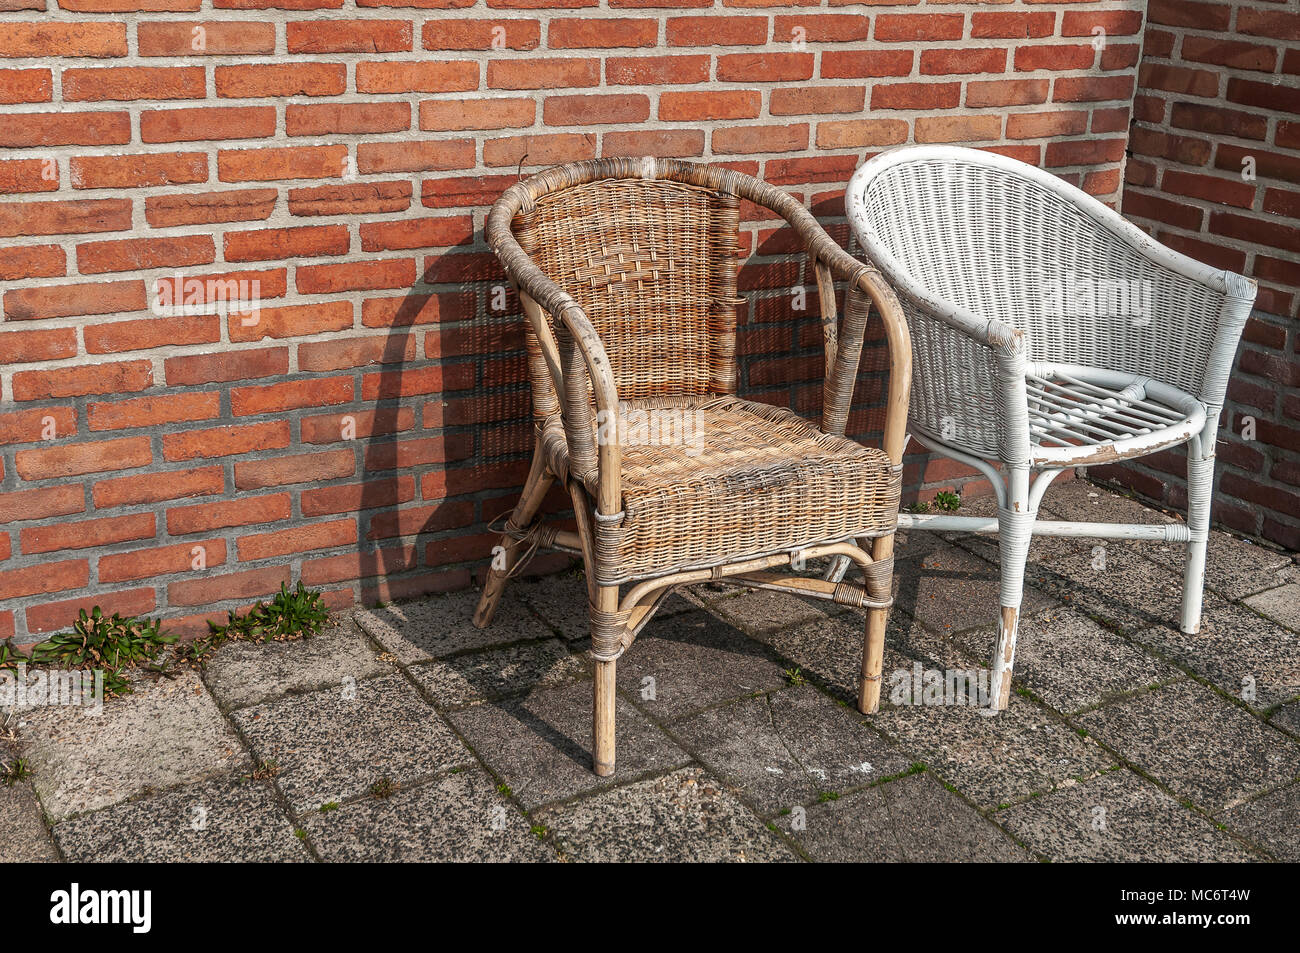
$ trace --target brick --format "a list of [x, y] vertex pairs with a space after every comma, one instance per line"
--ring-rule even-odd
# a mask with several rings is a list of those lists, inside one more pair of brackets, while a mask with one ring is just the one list
[[961, 96], [961, 83], [898, 83], [896, 84], [878, 85], [873, 88], [871, 96], [871, 109], [949, 109], [957, 106]]
[[1300, 114], [1300, 89], [1267, 82], [1248, 80], [1236, 77], [1229, 77], [1226, 95], [1229, 101], [1272, 111], [1280, 111]]
[[390, 327], [432, 323], [444, 320], [456, 320], [474, 313], [472, 305], [473, 297], [459, 294], [427, 294], [398, 297], [366, 299], [362, 304], [362, 323], [364, 327]]
[[1263, 140], [1267, 133], [1268, 121], [1266, 117], [1214, 105], [1185, 102], [1175, 102], [1172, 107], [1170, 125], [1177, 128], [1188, 129], [1211, 134]]
[[[748, 90], [718, 90], [714, 91], [665, 92], [660, 95], [658, 118], [664, 121], [697, 121], [756, 118], [760, 114], [762, 101], [760, 92]], [[777, 112], [777, 94], [797, 90], [775, 90], [773, 94], [773, 114]], [[858, 90], [858, 108], [862, 103], [862, 93]], [[786, 112], [804, 113], [803, 109], [793, 109]]]
[[240, 150], [219, 150], [217, 154], [218, 179], [223, 182], [264, 181], [278, 181], [288, 179], [323, 178], [339, 178], [348, 170], [348, 151], [346, 145], [330, 146], [302, 146]]
[[924, 51], [921, 55], [920, 69], [921, 75], [942, 75], [988, 73], [998, 73], [1005, 70], [1007, 51], [995, 48], [969, 48], [960, 50], [941, 49]]
[[1065, 37], [1079, 37], [1092, 35], [1095, 28], [1101, 27], [1107, 37], [1136, 35], [1142, 29], [1143, 15], [1142, 10], [1108, 10], [1104, 11], [1090, 10], [1083, 11], [1069, 10], [1062, 13], [1060, 36]]
[[672, 55], [668, 56], [629, 57], [610, 57], [605, 60], [606, 82], [610, 85], [681, 85], [707, 82], [710, 77], [710, 57], [706, 55]]
[[308, 517], [391, 507], [413, 500], [415, 491], [414, 476], [401, 476], [392, 478], [374, 479], [362, 483], [307, 489], [302, 491], [301, 498], [302, 514]]
[[408, 52], [413, 49], [413, 31], [411, 22], [406, 20], [368, 20], [292, 21], [286, 24], [287, 51], [292, 54], [350, 53], [383, 53]]
[[114, 57], [127, 55], [126, 23], [8, 22], [0, 36], [0, 57]]
[[1141, 53], [1141, 44], [1128, 44], [1110, 43], [1103, 49], [1099, 62], [1099, 68], [1106, 71], [1126, 70], [1134, 67], [1139, 64]]
[[291, 499], [288, 492], [257, 497], [245, 497], [238, 500], [212, 502], [168, 509], [166, 516], [167, 530], [171, 535], [187, 535], [224, 528], [269, 523], [291, 518]]
[[1020, 71], [1053, 70], [1059, 71], [1089, 69], [1094, 65], [1096, 51], [1088, 44], [1076, 45], [1049, 45], [1021, 47], [1016, 50], [1014, 60], [1015, 70]]
[[1218, 37], [1184, 36], [1181, 53], [1183, 59], [1214, 64], [1231, 68], [1254, 71], [1273, 72], [1277, 59], [1277, 50], [1271, 46], [1228, 40]]
[[1193, 2], [1193, 0], [1149, 0], [1148, 18], [1151, 22], [1172, 26], [1182, 26], [1212, 30], [1225, 30], [1229, 27], [1232, 11], [1231, 6], [1217, 3]]
[[0, 493], [0, 522], [9, 523], [32, 520], [41, 520], [85, 512], [84, 489], [78, 484]]
[[346, 65], [339, 63], [297, 62], [290, 64], [244, 65], [218, 66], [214, 68], [215, 89], [218, 96], [224, 98], [256, 98], [302, 96], [326, 96], [339, 95], [346, 91]]
[[90, 548], [129, 541], [152, 538], [156, 533], [154, 513], [142, 513], [122, 516], [60, 523], [56, 525], [22, 528], [19, 535], [22, 554], [36, 554]]
[[650, 103], [648, 97], [638, 94], [620, 94], [616, 95], [593, 95], [551, 96], [546, 98], [543, 105], [543, 123], [552, 126], [565, 126], [596, 124], [641, 123], [650, 117]]
[[[357, 168], [362, 174], [435, 171], [470, 168], [476, 164], [475, 147], [473, 140], [412, 141], [407, 140], [399, 143], [360, 143], [357, 148]], [[422, 103], [421, 117], [424, 111]]]
[[171, 606], [201, 606], [234, 599], [249, 599], [274, 593], [291, 581], [290, 566], [283, 565], [241, 572], [223, 574], [218, 576], [206, 575], [202, 578], [173, 582], [167, 586], [168, 601]]
[[1146, 62], [1139, 69], [1138, 81], [1145, 88], [1205, 97], [1214, 97], [1218, 95], [1218, 75], [1212, 71]]
[[805, 124], [795, 124], [788, 126], [750, 126], [714, 129], [712, 140], [713, 150], [718, 153], [729, 154], [764, 152], [783, 152], [806, 149], [809, 142], [809, 126]]
[[[547, 42], [549, 49], [593, 48], [602, 49], [653, 47], [657, 44], [659, 20], [651, 18], [621, 18], [615, 19], [558, 18], [550, 20], [548, 27]], [[503, 21], [510, 24], [519, 21]]]
[[263, 138], [273, 136], [276, 130], [276, 111], [274, 106], [252, 106], [248, 107], [203, 107], [142, 111], [140, 120], [141, 141], [147, 143], [160, 143]]
[[971, 17], [971, 35], [972, 39], [991, 38], [1006, 38], [1011, 39], [1048, 37], [1054, 34], [1056, 14], [1054, 11], [1042, 11], [1018, 12], [972, 12]]
[[773, 42], [794, 41], [801, 38], [807, 42], [839, 44], [867, 40], [870, 34], [870, 17], [858, 14], [811, 13], [797, 15], [777, 16], [773, 17]]
[[386, 102], [372, 102], [359, 104], [290, 104], [286, 106], [286, 131], [289, 136], [319, 136], [335, 134], [354, 134], [402, 132], [411, 127], [411, 108], [408, 103]]
[[127, 199], [81, 199], [68, 201], [42, 201], [19, 203], [0, 203], [0, 237], [87, 233], [125, 230], [131, 227], [131, 201]]
[[464, 216], [410, 219], [404, 221], [364, 223], [359, 228], [362, 251], [377, 252], [421, 248], [448, 247], [469, 241], [474, 233], [472, 219]]
[[74, 397], [95, 394], [119, 393], [140, 391], [152, 386], [152, 364], [148, 361], [131, 361], [119, 363], [91, 365], [61, 369], [56, 371], [36, 370], [14, 373], [12, 384], [15, 401]]
[[467, 467], [431, 470], [421, 477], [421, 495], [424, 500], [437, 500], [481, 490], [520, 487], [524, 481], [528, 468], [527, 463], [505, 462], [476, 467]]
[[[12, 246], [5, 249], [3, 258], [0, 262], [0, 281], [20, 280], [26, 278], [61, 277], [66, 274], [66, 259], [63, 251], [58, 245], [39, 245], [37, 246]], [[7, 337], [8, 345], [16, 347], [17, 337]], [[0, 353], [11, 354], [1, 344]], [[16, 363], [20, 360], [11, 356], [9, 360]], [[22, 332], [29, 335], [33, 332]]]
[[296, 288], [302, 294], [335, 294], [348, 291], [405, 288], [414, 284], [417, 278], [415, 258], [405, 258], [338, 264], [303, 266], [296, 271]]
[[908, 75], [912, 69], [914, 54], [911, 50], [873, 49], [844, 51], [828, 50], [822, 53], [821, 68], [821, 77], [830, 79], [861, 78]]
[[156, 608], [156, 597], [153, 588], [138, 588], [119, 592], [103, 593], [57, 602], [48, 602], [27, 608], [25, 615], [29, 633], [37, 634], [65, 629], [74, 624], [82, 610], [89, 612], [96, 606], [106, 613], [133, 616], [146, 615]]
[[722, 82], [768, 82], [808, 80], [812, 78], [814, 69], [814, 55], [809, 53], [736, 53], [721, 55], [717, 59], [717, 79]]
[[1171, 135], [1139, 126], [1134, 126], [1130, 138], [1130, 148], [1134, 155], [1168, 158], [1183, 164], [1199, 166], [1205, 164], [1211, 156], [1211, 145], [1206, 141], [1198, 138]]
[[42, 480], [77, 476], [90, 473], [131, 469], [147, 465], [153, 460], [148, 437], [131, 437], [92, 443], [84, 443], [18, 451], [15, 455], [15, 468], [24, 480]]
[[59, 176], [59, 166], [56, 159], [38, 159], [0, 160], [0, 193], [11, 194], [57, 191], [60, 187]]
[[208, 161], [204, 153], [172, 153], [174, 154], [82, 157], [75, 157], [69, 161], [70, 182], [74, 188], [128, 188], [199, 183], [208, 179]]
[[[535, 50], [540, 43], [540, 25], [537, 21], [518, 19], [439, 19], [426, 20], [422, 33], [422, 47], [427, 50], [454, 50], [463, 51], [492, 49], [498, 37], [506, 50]], [[551, 48], [556, 49], [554, 24], [552, 28]], [[617, 27], [619, 21], [600, 21]]]
[[70, 407], [46, 408], [0, 413], [0, 444], [10, 445], [48, 440], [71, 436], [77, 433], [76, 410]]
[[295, 409], [323, 407], [353, 402], [354, 383], [351, 377], [335, 377], [239, 387], [231, 390], [231, 411], [235, 417], [276, 413]]
[[382, 547], [376, 549], [313, 560], [304, 561], [302, 568], [302, 578], [305, 584], [316, 586], [328, 583], [367, 577], [396, 574], [415, 566], [417, 559], [416, 547]]
[[528, 166], [547, 166], [569, 161], [594, 158], [596, 154], [596, 139], [594, 134], [550, 134], [495, 138], [484, 141], [483, 164], [490, 167], [519, 167], [527, 159]]
[[153, 196], [145, 198], [145, 218], [150, 225], [158, 228], [181, 225], [212, 224], [227, 222], [265, 220], [273, 212], [279, 192], [275, 189], [235, 189], [216, 192]]
[[264, 229], [253, 231], [227, 232], [224, 237], [224, 255], [227, 262], [246, 262], [344, 255], [349, 251], [350, 239], [346, 225], [330, 225]]
[[304, 444], [321, 444], [338, 442], [349, 438], [344, 437], [344, 429], [351, 429], [356, 440], [408, 431], [415, 425], [413, 408], [407, 407], [396, 407], [370, 411], [360, 411], [305, 417], [301, 421], [301, 439]]
[[85, 559], [49, 562], [23, 569], [0, 571], [0, 599], [9, 599], [57, 592], [86, 586], [89, 576], [89, 565]]
[[471, 387], [475, 382], [475, 367], [471, 364], [457, 364], [391, 372], [383, 371], [364, 375], [362, 379], [362, 400], [366, 401], [403, 398]]
[[1040, 138], [1077, 135], [1087, 131], [1089, 115], [1085, 110], [1019, 114], [1009, 116], [1007, 122], [1007, 137], [1013, 139]]
[[768, 21], [766, 17], [721, 16], [686, 16], [668, 18], [665, 23], [666, 37], [668, 46], [760, 46], [766, 44], [768, 33]]
[[[95, 508], [102, 509], [118, 506], [146, 504], [197, 496], [220, 495], [224, 489], [224, 475], [221, 467], [215, 466], [144, 474], [105, 480], [95, 483], [92, 492]], [[78, 503], [81, 498], [80, 488], [75, 488]], [[71, 512], [81, 512], [81, 507]]]
[[487, 86], [491, 88], [512, 89], [550, 89], [570, 87], [587, 87], [599, 85], [600, 61], [595, 59], [550, 57], [540, 60], [494, 60], [487, 64]]
[[1199, 208], [1153, 195], [1131, 191], [1125, 193], [1124, 210], [1126, 214], [1162, 222], [1195, 231], [1200, 229], [1202, 221], [1202, 213]]
[[474, 517], [474, 507], [472, 501], [459, 501], [431, 506], [400, 508], [392, 512], [378, 513], [371, 518], [366, 538], [370, 540], [378, 540], [438, 532], [471, 525]]
[[172, 462], [237, 455], [260, 450], [282, 449], [290, 444], [290, 434], [288, 421], [274, 421], [258, 424], [235, 425], [163, 434], [162, 439], [163, 459]]
[[342, 519], [313, 524], [279, 531], [242, 537], [237, 542], [238, 557], [242, 563], [352, 545], [357, 542], [358, 534], [356, 521], [352, 519]]
[[15, 364], [53, 360], [75, 356], [77, 352], [76, 331], [72, 327], [55, 329], [22, 331], [0, 333], [0, 353], [4, 354], [7, 362]]
[[430, 464], [438, 464], [467, 458], [473, 454], [473, 436], [469, 434], [454, 434], [424, 439], [375, 442], [366, 447], [364, 455], [364, 466], [367, 472], [390, 470], [406, 470]]
[[[772, 116], [845, 113], [860, 113], [865, 105], [865, 87], [835, 86], [797, 87], [773, 90], [770, 96], [769, 108]], [[757, 93], [753, 93], [756, 99], [755, 109], [752, 115], [729, 117], [724, 116], [703, 118], [752, 118], [758, 115]], [[667, 118], [663, 114], [664, 95], [660, 102], [660, 119]], [[678, 95], [687, 96], [695, 94], [683, 93]], [[749, 94], [737, 92], [737, 96]]]
[[357, 65], [356, 78], [357, 91], [362, 93], [449, 92], [473, 91], [479, 88], [479, 65], [472, 62], [390, 62], [380, 63], [364, 62]]
[[[1049, 89], [1050, 81], [1045, 79], [1018, 79], [1014, 80], [984, 81], [972, 81], [967, 84], [966, 103], [967, 107], [981, 107], [1036, 104], [1046, 101]], [[1057, 80], [1058, 88], [1063, 80]]]
[[312, 372], [346, 369], [384, 363], [406, 363], [414, 360], [417, 354], [416, 341], [413, 335], [400, 336], [376, 335], [372, 336], [299, 344], [298, 363], [301, 370]]
[[42, 103], [51, 101], [53, 90], [52, 71], [45, 68], [28, 68], [24, 69], [0, 69], [0, 104]]
[[817, 147], [830, 149], [871, 147], [904, 143], [907, 139], [909, 130], [908, 123], [902, 120], [866, 119], [851, 120], [819, 123], [817, 130]]
[[27, 148], [66, 145], [80, 145], [101, 146], [128, 144], [131, 140], [131, 127], [130, 114], [125, 111], [108, 111], [104, 112], [48, 113], [24, 113], [21, 122], [8, 122], [0, 127], [0, 147]]
[[286, 485], [329, 480], [352, 476], [355, 472], [355, 456], [351, 449], [307, 453], [254, 461], [242, 461], [235, 464], [234, 475], [236, 488], [240, 490], [261, 489]]
[[79, 271], [85, 275], [162, 268], [179, 268], [212, 263], [215, 259], [215, 248], [211, 236], [199, 235], [162, 238], [147, 238], [85, 243], [77, 246], [76, 252]]
[[1281, 179], [1286, 181], [1300, 183], [1300, 157], [1271, 152], [1255, 148], [1245, 148], [1221, 142], [1214, 153], [1214, 167], [1222, 169], [1228, 169], [1239, 175], [1243, 169], [1243, 161], [1251, 157], [1255, 160], [1257, 176]]
[[885, 42], [921, 42], [943, 40], [959, 40], [963, 37], [965, 17], [962, 13], [952, 14], [881, 14], [876, 19], [875, 40]]
[[180, 573], [196, 572], [224, 565], [227, 553], [225, 539], [216, 538], [208, 540], [189, 542], [100, 557], [97, 564], [97, 575], [101, 583], [127, 582]]
[[1287, 41], [1300, 41], [1300, 13], [1290, 12], [1279, 9], [1264, 9], [1241, 5], [1238, 12], [1237, 25], [1238, 32]]
[[138, 53], [142, 57], [174, 57], [268, 54], [275, 52], [275, 25], [269, 22], [239, 21], [168, 21], [140, 22], [137, 28]]
[[1212, 233], [1293, 252], [1300, 252], [1300, 231], [1288, 224], [1269, 222], [1231, 212], [1213, 211], [1210, 216], [1209, 229]]
[[110, 67], [112, 68], [64, 69], [62, 76], [63, 101], [72, 102], [201, 99], [206, 95], [205, 70], [201, 67]]
[[220, 414], [220, 394], [214, 391], [152, 396], [108, 403], [90, 403], [87, 408], [88, 429], [98, 431], [159, 426], [170, 423], [214, 419]]
[[427, 101], [420, 104], [419, 123], [421, 130], [454, 130], [515, 128], [531, 126], [535, 118], [535, 104], [533, 100], [512, 98], [484, 100], [463, 99], [444, 101]]
[[1076, 165], [1095, 165], [1120, 162], [1124, 156], [1126, 144], [1125, 139], [1091, 139], [1085, 141], [1049, 142], [1046, 149], [1045, 164], [1050, 167]]

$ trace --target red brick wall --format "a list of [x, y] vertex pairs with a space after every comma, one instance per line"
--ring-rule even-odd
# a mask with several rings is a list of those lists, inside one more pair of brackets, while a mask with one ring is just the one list
[[[531, 443], [518, 313], [480, 236], [486, 208], [517, 172], [588, 156], [648, 153], [729, 164], [792, 190], [847, 241], [841, 202], [848, 175], [874, 149], [906, 142], [966, 142], [1041, 163], [1113, 204], [1118, 198], [1144, 2], [775, 2], [756, 0], [0, 0], [0, 635], [23, 643], [67, 624], [81, 605], [188, 619], [253, 600], [298, 577], [343, 604], [465, 585], [489, 547], [484, 523], [512, 503]], [[813, 286], [801, 313], [794, 292], [810, 279], [785, 233], [752, 209], [746, 210], [742, 392], [815, 411], [822, 365]], [[227, 275], [261, 282], [260, 321], [206, 314], [159, 318], [148, 309], [157, 280]], [[863, 373], [863, 401], [879, 397], [880, 355]], [[937, 461], [924, 477], [959, 484], [965, 474]], [[866, 408], [854, 420], [860, 434], [880, 425]]]
[[[1300, 550], [1300, 336], [1297, 332], [1300, 293], [1300, 9], [1294, 0], [1239, 0], [1219, 3], [1184, 0], [1150, 0], [1122, 211], [1169, 245], [1207, 263], [1251, 275], [1260, 281], [1257, 311], [1247, 327], [1231, 381], [1218, 447], [1220, 475], [1213, 517], [1222, 524]], [[1173, 450], [1123, 467], [1094, 468], [1096, 474], [1122, 483], [1155, 500], [1181, 509], [1186, 506], [1185, 455]]]

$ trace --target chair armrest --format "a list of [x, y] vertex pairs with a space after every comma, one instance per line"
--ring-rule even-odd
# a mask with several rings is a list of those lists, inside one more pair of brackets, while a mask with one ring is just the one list
[[[593, 472], [598, 473], [599, 491], [598, 509], [603, 515], [617, 513], [621, 507], [621, 450], [616, 440], [596, 441], [588, 385], [598, 412], [613, 420], [616, 416], [619, 400], [610, 361], [599, 335], [580, 305], [537, 266], [513, 236], [512, 221], [521, 207], [531, 200], [524, 182], [512, 186], [497, 200], [488, 216], [485, 231], [490, 247], [500, 260], [510, 281], [560, 323], [560, 336], [556, 340], [559, 366], [548, 360], [555, 388], [561, 396], [561, 415], [569, 451], [571, 475], [580, 481]], [[541, 340], [552, 340], [549, 328], [534, 326]]]

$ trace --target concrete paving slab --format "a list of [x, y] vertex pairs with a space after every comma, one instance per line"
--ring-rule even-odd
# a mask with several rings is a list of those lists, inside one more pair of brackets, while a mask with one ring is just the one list
[[701, 768], [693, 766], [662, 776], [638, 782], [539, 814], [537, 819], [549, 828], [565, 857], [578, 861], [687, 862], [771, 862], [797, 859], [787, 845]]
[[[584, 574], [580, 572], [526, 579], [511, 580], [506, 597], [515, 598], [528, 605], [553, 629], [570, 641], [580, 641], [590, 637], [589, 602]], [[649, 625], [654, 626], [658, 620], [697, 608], [697, 604], [684, 590], [669, 596], [657, 610]]]
[[[1286, 573], [1292, 563], [1289, 555], [1213, 529], [1207, 545], [1206, 587], [1230, 599], [1240, 599], [1291, 581]], [[1185, 558], [1185, 545], [1153, 543], [1145, 545], [1143, 552], [1150, 559], [1181, 575]]]
[[1292, 733], [1294, 735], [1300, 735], [1300, 700], [1280, 707], [1269, 718], [1270, 723]]
[[828, 619], [843, 612], [847, 609], [827, 600], [815, 600], [767, 590], [747, 590], [729, 598], [722, 599], [710, 605], [709, 610], [737, 628], [751, 635], [759, 635]]
[[245, 779], [224, 779], [188, 786], [167, 793], [136, 800], [61, 823], [55, 827], [55, 837], [69, 862], [209, 862], [304, 862], [311, 858], [268, 784]]
[[438, 716], [399, 673], [332, 689], [291, 697], [235, 711], [234, 720], [251, 745], [258, 764], [274, 763], [274, 780], [296, 814], [311, 811], [328, 802], [341, 802], [367, 793], [372, 785], [385, 779], [399, 785], [473, 761], [469, 753]]
[[1189, 680], [1144, 693], [1077, 717], [1075, 722], [1181, 797], [1185, 797], [1213, 813], [1239, 804], [1258, 792], [1283, 784], [1300, 775], [1300, 746], [1200, 683]]
[[862, 790], [776, 819], [777, 826], [791, 835], [812, 860], [823, 862], [1028, 862], [1032, 857], [958, 796], [945, 789], [925, 772]]
[[46, 813], [56, 822], [76, 813], [109, 806], [149, 790], [162, 790], [215, 776], [235, 774], [250, 768], [248, 757], [195, 671], [181, 669], [174, 679], [135, 678], [134, 693], [107, 700], [99, 716], [85, 714], [88, 708], [52, 707], [24, 710], [19, 727], [20, 746], [31, 763], [33, 784]]
[[205, 667], [204, 680], [218, 701], [229, 709], [267, 701], [286, 694], [310, 691], [341, 684], [347, 679], [358, 681], [393, 669], [391, 665], [379, 661], [371, 644], [348, 620], [321, 633], [298, 641], [261, 643], [237, 642], [225, 645], [212, 655]]
[[549, 638], [553, 635], [550, 629], [507, 592], [499, 606], [491, 626], [479, 630], [472, 623], [472, 616], [479, 597], [477, 590], [465, 590], [415, 602], [406, 602], [356, 612], [354, 618], [361, 628], [404, 664], [421, 662], [463, 651], [519, 641]]
[[1083, 479], [1054, 482], [1047, 490], [1040, 505], [1041, 518], [1077, 522], [1101, 522], [1143, 524], [1166, 524], [1180, 521], [1168, 515], [1120, 492], [1091, 483]]
[[569, 678], [582, 677], [588, 674], [585, 658], [571, 653], [558, 638], [544, 641], [525, 643], [456, 656], [413, 666], [409, 670], [411, 677], [427, 690], [437, 706], [447, 708], [461, 706], [477, 701], [521, 694], [540, 686], [549, 686]]
[[536, 691], [521, 699], [482, 703], [450, 713], [450, 719], [484, 763], [510, 786], [517, 798], [528, 810], [647, 773], [686, 764], [690, 757], [624, 699], [619, 698], [616, 705], [616, 772], [612, 778], [600, 778], [591, 771], [592, 681], [579, 680]]
[[545, 844], [518, 809], [499, 793], [493, 781], [479, 768], [470, 766], [385, 798], [368, 798], [331, 811], [309, 814], [301, 822], [323, 860], [345, 862], [544, 862], [557, 860], [554, 850]]
[[1053, 861], [1102, 862], [1226, 863], [1261, 859], [1205, 818], [1183, 807], [1173, 798], [1132, 771], [1120, 769], [994, 813], [993, 820], [1033, 850]]
[[1293, 783], [1232, 809], [1223, 815], [1222, 819], [1230, 828], [1264, 848], [1278, 860], [1291, 863], [1300, 862], [1300, 783]]
[[[920, 560], [915, 573], [903, 571], [898, 572], [894, 609], [908, 613], [936, 632], [944, 633], [959, 632], [976, 627], [996, 625], [1000, 621], [999, 566], [945, 542]], [[1027, 588], [1024, 597], [1023, 612], [1034, 613], [1053, 605], [1053, 600], [1041, 593]]]
[[[22, 863], [55, 862], [59, 859], [43, 821], [41, 807], [30, 784], [26, 782], [19, 782], [8, 786], [0, 783], [0, 863]], [[0, 746], [0, 761], [6, 760], [8, 756]]]
[[660, 720], [670, 720], [711, 705], [780, 687], [787, 683], [782, 668], [772, 660], [768, 648], [702, 610], [665, 619], [657, 625], [648, 626], [617, 664], [618, 689], [637, 702], [650, 717]]
[[801, 686], [711, 709], [673, 725], [674, 734], [717, 776], [736, 790], [764, 816], [814, 800], [819, 792], [848, 790], [907, 771], [912, 760], [870, 728], [860, 715], [809, 686]]
[[1288, 583], [1288, 584], [1264, 591], [1243, 600], [1244, 604], [1257, 612], [1290, 629], [1300, 631], [1300, 583]]

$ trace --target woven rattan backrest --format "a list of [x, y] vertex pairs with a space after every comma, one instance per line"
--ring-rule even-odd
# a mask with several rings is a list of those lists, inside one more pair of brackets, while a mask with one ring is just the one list
[[[635, 178], [608, 178], [573, 186], [541, 196], [515, 218], [515, 233], [521, 247], [547, 275], [579, 303], [601, 337], [613, 367], [619, 398], [625, 400], [735, 392], [735, 352], [736, 256], [739, 216], [736, 196], [673, 181]], [[530, 327], [530, 353], [538, 354]]]
[[[900, 163], [882, 171], [870, 184], [865, 199], [872, 227], [904, 267], [938, 295], [980, 316], [998, 319], [1026, 332], [1027, 355], [1031, 360], [1089, 364], [1153, 377], [1194, 393], [1203, 377], [1223, 298], [1197, 282], [1163, 268], [1063, 196], [1012, 170], [948, 158]], [[927, 330], [913, 326], [914, 338]]]

